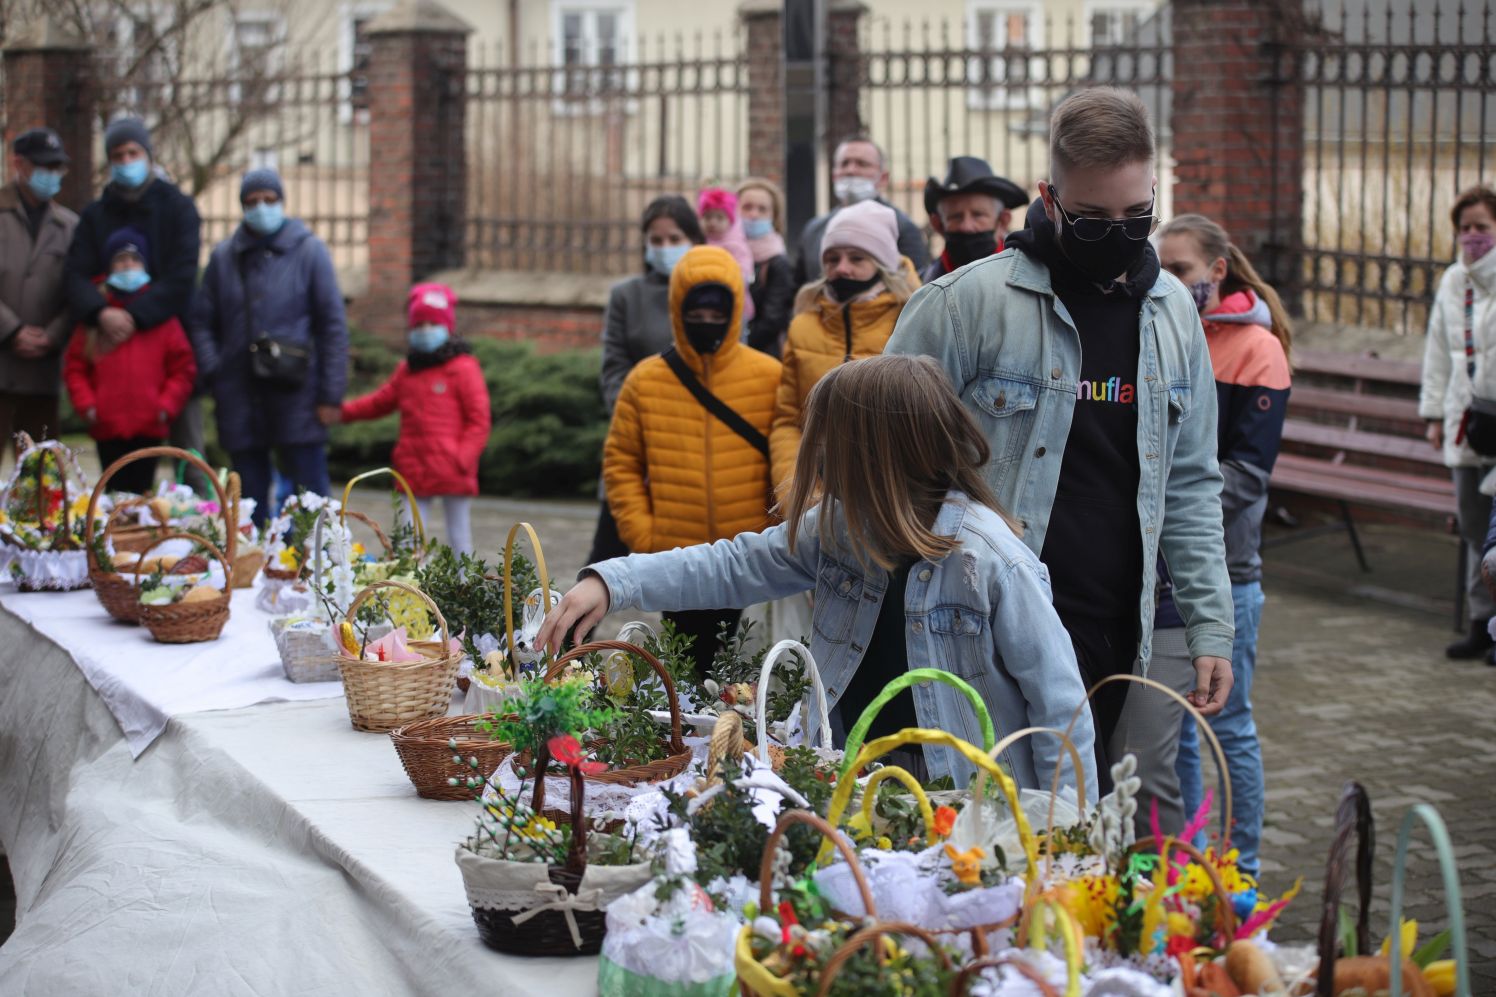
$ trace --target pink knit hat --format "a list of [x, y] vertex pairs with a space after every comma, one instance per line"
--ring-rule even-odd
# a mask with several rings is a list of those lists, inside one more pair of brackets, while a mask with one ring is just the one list
[[721, 211], [726, 215], [730, 222], [736, 220], [738, 199], [736, 195], [730, 191], [719, 187], [709, 187], [702, 190], [698, 196], [697, 210], [698, 216], [704, 216], [708, 211], [715, 210]]
[[455, 332], [455, 308], [458, 297], [449, 286], [437, 283], [421, 283], [412, 287], [407, 298], [408, 317], [407, 328], [415, 328], [422, 325], [435, 324], [442, 325], [450, 332]]
[[841, 208], [835, 213], [827, 225], [821, 243], [821, 251], [831, 248], [854, 248], [870, 254], [886, 271], [895, 272], [899, 269], [901, 256], [898, 246], [898, 224], [896, 214], [892, 208], [872, 199]]

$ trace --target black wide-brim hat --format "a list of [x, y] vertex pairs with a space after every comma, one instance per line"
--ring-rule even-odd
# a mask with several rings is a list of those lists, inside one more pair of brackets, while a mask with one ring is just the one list
[[1007, 179], [996, 175], [985, 160], [972, 156], [959, 156], [951, 159], [945, 181], [939, 181], [934, 177], [928, 178], [924, 193], [924, 204], [927, 214], [934, 216], [940, 201], [947, 196], [963, 193], [976, 193], [989, 195], [1000, 201], [1007, 209], [1016, 210], [1027, 205], [1031, 199], [1018, 185]]

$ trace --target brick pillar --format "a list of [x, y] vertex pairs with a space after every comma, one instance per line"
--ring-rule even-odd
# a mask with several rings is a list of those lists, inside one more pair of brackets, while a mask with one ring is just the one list
[[24, 131], [45, 125], [60, 135], [71, 161], [57, 202], [78, 211], [93, 198], [93, 103], [88, 71], [90, 44], [45, 18], [25, 28], [4, 46], [5, 109], [4, 154], [8, 156], [14, 139]]
[[827, 160], [831, 161], [838, 143], [844, 136], [864, 131], [860, 111], [860, 79], [862, 70], [859, 31], [861, 18], [868, 10], [859, 0], [827, 0], [826, 28], [825, 41], [827, 100], [825, 138]]
[[1303, 20], [1290, 0], [1172, 0], [1174, 78], [1172, 119], [1173, 153], [1176, 163], [1173, 198], [1175, 213], [1198, 212], [1217, 221], [1296, 312], [1301, 291], [1303, 176], [1303, 90], [1288, 43], [1295, 24]]
[[355, 305], [358, 322], [392, 341], [404, 332], [403, 302], [408, 286], [435, 272], [463, 266], [466, 230], [466, 164], [465, 135], [466, 39], [472, 28], [433, 0], [403, 0], [368, 26], [371, 48], [368, 84], [370, 142], [368, 291]]
[[739, 15], [745, 27], [748, 65], [749, 174], [768, 178], [783, 187], [785, 168], [785, 116], [781, 8], [779, 0], [748, 0], [739, 6]]

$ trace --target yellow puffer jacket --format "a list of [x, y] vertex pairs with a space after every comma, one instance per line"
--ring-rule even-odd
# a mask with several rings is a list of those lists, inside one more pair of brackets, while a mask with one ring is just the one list
[[[745, 531], [759, 531], [770, 524], [769, 462], [761, 453], [704, 408], [679, 380], [662, 357], [654, 356], [638, 364], [626, 378], [617, 402], [605, 447], [603, 472], [608, 500], [622, 539], [632, 552], [654, 552], [731, 537]], [[675, 348], [704, 386], [761, 433], [769, 433], [780, 376], [780, 361], [739, 343], [744, 294], [741, 269], [731, 255], [718, 247], [695, 247], [674, 268], [668, 293]], [[715, 354], [704, 357], [692, 348], [684, 333], [681, 306], [689, 289], [708, 283], [722, 284], [733, 293], [734, 305], [729, 335]]]
[[[770, 440], [773, 481], [781, 496], [793, 472], [801, 438], [801, 420], [804, 403], [814, 385], [832, 369], [847, 360], [882, 354], [904, 305], [886, 290], [869, 299], [842, 305], [823, 293], [813, 308], [796, 315], [789, 326]], [[902, 272], [915, 289], [920, 283], [910, 259], [902, 258]]]

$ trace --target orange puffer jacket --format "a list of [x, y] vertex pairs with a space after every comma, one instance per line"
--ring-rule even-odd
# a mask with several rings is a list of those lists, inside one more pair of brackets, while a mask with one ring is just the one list
[[[805, 401], [814, 385], [835, 367], [848, 360], [882, 354], [905, 304], [886, 289], [867, 299], [839, 304], [824, 291], [811, 307], [795, 316], [789, 326], [770, 440], [773, 484], [783, 498], [793, 472], [801, 440], [801, 421]], [[920, 282], [910, 259], [902, 258], [902, 272], [911, 287], [917, 288]]]
[[[638, 364], [627, 377], [618, 398], [605, 447], [604, 476], [608, 501], [624, 543], [634, 552], [654, 552], [726, 538], [771, 525], [769, 463], [762, 454], [704, 408], [679, 380], [662, 357], [654, 356]], [[713, 355], [703, 356], [692, 348], [684, 333], [681, 306], [690, 288], [707, 283], [721, 284], [733, 293], [732, 331], [741, 327], [744, 292], [740, 267], [725, 250], [706, 246], [691, 249], [673, 269], [668, 299], [676, 349], [704, 386], [766, 437], [770, 427], [781, 370], [778, 360], [743, 345], [731, 334]]]

